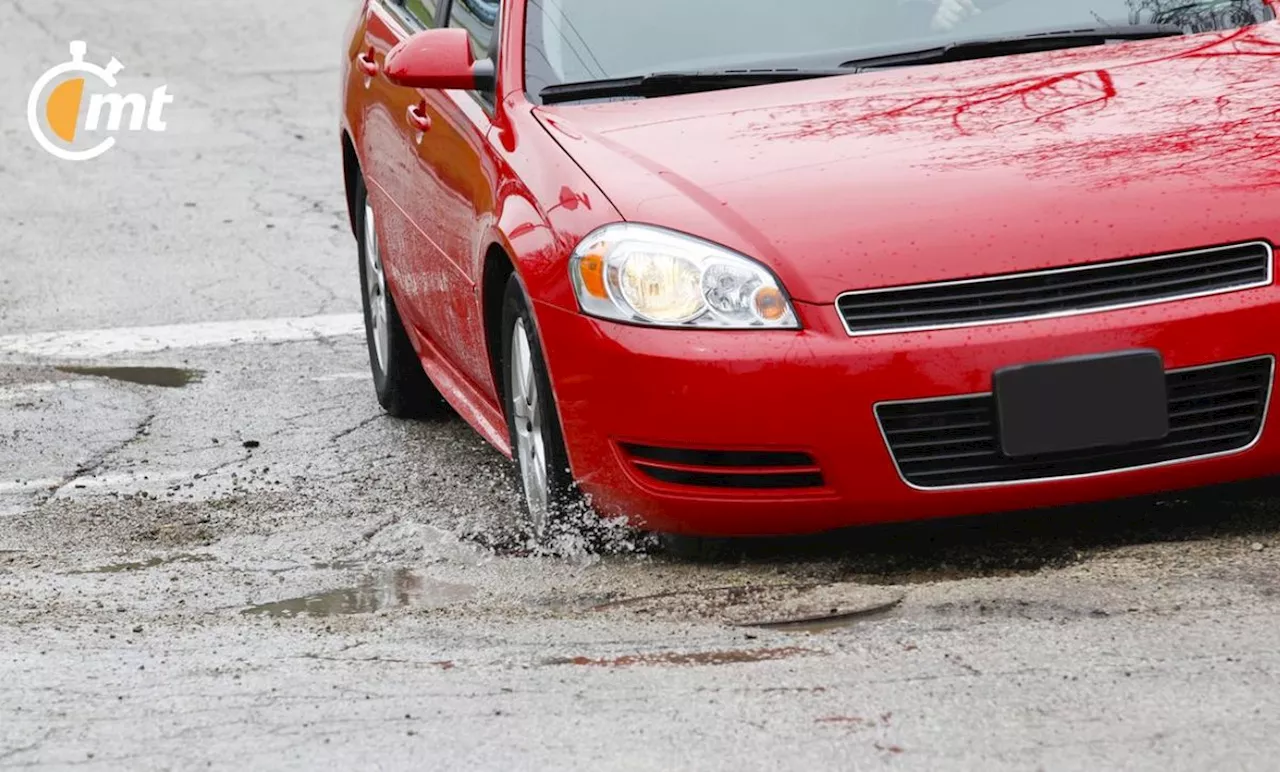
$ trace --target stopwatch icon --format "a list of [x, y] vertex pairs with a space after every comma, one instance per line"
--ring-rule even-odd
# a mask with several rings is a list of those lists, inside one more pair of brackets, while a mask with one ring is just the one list
[[[45, 90], [50, 84], [70, 73], [83, 73], [93, 76], [114, 90], [117, 85], [116, 75], [125, 67], [114, 56], [105, 68], [85, 61], [88, 47], [86, 41], [72, 41], [69, 46], [71, 60], [48, 70], [36, 82], [30, 94], [28, 105], [28, 122], [33, 135], [42, 148], [59, 158], [71, 161], [85, 161], [98, 157], [114, 146], [115, 137], [108, 137], [92, 148], [76, 151], [59, 146], [46, 132], [51, 131], [69, 144], [74, 137], [81, 99], [83, 94], [84, 78], [70, 79], [56, 87], [46, 100]], [[41, 124], [40, 113], [42, 103], [45, 107], [48, 128]]]

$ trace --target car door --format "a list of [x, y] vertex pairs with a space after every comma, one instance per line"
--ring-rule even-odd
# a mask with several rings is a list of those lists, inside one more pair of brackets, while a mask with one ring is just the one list
[[[409, 212], [437, 245], [430, 268], [434, 279], [426, 288], [427, 332], [432, 341], [471, 384], [492, 397], [496, 396], [485, 347], [480, 268], [483, 264], [484, 231], [493, 218], [497, 172], [496, 156], [489, 144], [494, 107], [493, 94], [474, 91], [450, 90], [420, 92], [433, 122], [419, 147], [421, 161], [432, 173], [435, 195], [418, 199]], [[498, 55], [495, 46], [500, 0], [445, 0], [441, 18], [447, 26], [464, 28], [469, 33], [477, 61]]]
[[[402, 317], [426, 344], [419, 352], [428, 363], [445, 367], [491, 397], [495, 396], [484, 344], [477, 258], [484, 218], [492, 213], [495, 166], [486, 139], [492, 124], [492, 97], [480, 93], [396, 87], [382, 78], [377, 86], [378, 115], [365, 125], [379, 124], [379, 136], [395, 131], [395, 141], [383, 141], [369, 174], [386, 199], [384, 248], [392, 264], [388, 268]], [[381, 67], [387, 51], [411, 35], [452, 18], [454, 26], [465, 26], [476, 41], [485, 40], [479, 58], [487, 56], [496, 20], [497, 0], [465, 0], [466, 6], [452, 14], [447, 0], [437, 7], [429, 0], [375, 0], [367, 35], [370, 51]], [[492, 6], [496, 14], [488, 25], [468, 11], [468, 7]]]
[[415, 31], [434, 26], [439, 18], [437, 3], [446, 0], [369, 0], [362, 45], [354, 54], [353, 78], [359, 78], [366, 95], [361, 136], [361, 156], [371, 204], [375, 214], [385, 270], [402, 321], [420, 333], [425, 329], [423, 308], [428, 296], [424, 289], [427, 284], [436, 247], [410, 211], [417, 198], [435, 198], [430, 170], [424, 167], [419, 143], [425, 138], [413, 122], [422, 114], [422, 96], [414, 90], [398, 87], [380, 75], [388, 52]]

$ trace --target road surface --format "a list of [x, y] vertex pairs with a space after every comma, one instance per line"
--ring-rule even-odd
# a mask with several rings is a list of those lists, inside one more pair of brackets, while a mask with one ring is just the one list
[[[456, 418], [416, 424], [384, 417], [374, 401], [359, 324], [354, 248], [344, 217], [334, 99], [347, 2], [87, 3], [16, 0], [1, 4], [0, 233], [0, 569], [0, 768], [29, 769], [777, 769], [1271, 769], [1280, 747], [1280, 509], [1268, 498], [1084, 508], [764, 544], [738, 560], [696, 565], [667, 558], [643, 537], [617, 526], [599, 548], [568, 535], [550, 551], [531, 550], [516, 520], [509, 466]], [[70, 39], [87, 40], [92, 61], [121, 60], [123, 89], [169, 86], [168, 131], [131, 137], [91, 164], [57, 162], [34, 145], [18, 106], [44, 69], [66, 60]], [[823, 623], [771, 624], [835, 614]]]

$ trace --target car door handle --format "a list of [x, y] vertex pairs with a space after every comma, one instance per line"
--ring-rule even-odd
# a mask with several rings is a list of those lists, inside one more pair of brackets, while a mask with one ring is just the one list
[[356, 61], [359, 68], [366, 76], [372, 77], [378, 74], [379, 67], [374, 57], [374, 49], [371, 48], [367, 53], [362, 53], [358, 55]]
[[419, 131], [426, 132], [430, 130], [432, 126], [432, 121], [430, 117], [426, 112], [426, 103], [423, 101], [408, 108], [407, 113], [408, 122]]

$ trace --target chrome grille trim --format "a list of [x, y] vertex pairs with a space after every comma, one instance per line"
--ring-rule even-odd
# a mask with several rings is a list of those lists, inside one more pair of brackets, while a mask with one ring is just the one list
[[[1270, 286], [1274, 281], [1274, 248], [1265, 240], [1250, 241], [1164, 254], [1024, 272], [1011, 273], [955, 280], [847, 291], [836, 297], [835, 308], [846, 333], [851, 337], [952, 329], [1048, 319], [1119, 310], [1163, 303], [1186, 300]], [[1139, 300], [1037, 313], [1008, 315], [938, 324], [918, 324], [891, 326], [853, 327], [843, 306], [847, 298], [865, 298], [877, 294], [884, 295], [887, 301], [894, 295], [913, 291], [971, 287], [998, 282], [1014, 282], [1044, 276], [1056, 276], [1106, 270], [1188, 258], [1201, 255], [1210, 256], [1232, 250], [1261, 248], [1265, 255], [1265, 279], [1196, 291], [1146, 298]], [[945, 297], [935, 300], [945, 301]]]

